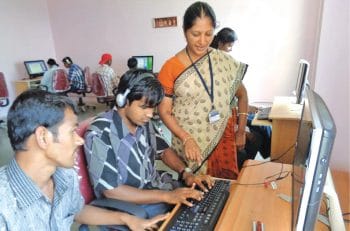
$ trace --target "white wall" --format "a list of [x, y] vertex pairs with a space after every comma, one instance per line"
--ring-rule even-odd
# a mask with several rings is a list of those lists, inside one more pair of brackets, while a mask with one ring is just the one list
[[319, 93], [326, 103], [336, 123], [337, 130], [337, 134], [331, 159], [331, 167], [345, 171], [350, 171], [350, 142], [349, 138], [350, 130], [349, 123], [350, 113], [349, 115], [350, 103], [349, 94], [350, 60], [349, 56], [350, 52], [350, 47], [349, 43], [350, 39], [350, 18], [349, 14], [350, 10], [350, 5], [348, 0], [325, 0], [322, 21], [322, 26], [320, 40], [319, 52], [315, 86], [315, 90]]
[[[120, 75], [127, 69], [126, 60], [132, 55], [154, 55], [155, 61], [155, 71], [159, 71], [164, 61], [186, 45], [182, 31], [182, 17], [186, 8], [194, 1], [164, 0], [154, 0], [150, 1], [138, 0], [127, 1], [119, 0], [105, 0], [95, 1], [77, 0], [73, 1], [65, 0], [60, 1], [48, 0], [51, 21], [57, 54], [60, 59], [67, 55], [71, 56], [77, 63], [83, 66], [88, 65], [94, 69], [102, 52], [108, 51], [115, 57], [112, 65]], [[253, 0], [235, 1], [219, 0], [208, 0], [214, 9], [221, 27], [230, 26], [238, 32], [239, 41], [232, 55], [249, 64], [249, 70], [245, 79], [251, 101], [264, 100], [272, 101], [275, 95], [290, 95], [295, 86], [299, 59], [304, 58], [310, 61], [312, 68], [315, 64], [319, 25], [320, 0], [290, 0], [286, 1], [274, 0], [259, 1]], [[178, 16], [178, 27], [156, 29], [152, 28], [152, 18], [165, 16]]]
[[[48, 57], [55, 56], [55, 53], [51, 29], [49, 22], [47, 4], [46, 0], [25, 1], [19, 0], [0, 0], [0, 26], [1, 30], [0, 41], [0, 71], [4, 73], [10, 96], [12, 102], [15, 97], [14, 85], [13, 81], [17, 79], [28, 77], [25, 70], [23, 63], [24, 60], [42, 59], [47, 59]], [[0, 108], [0, 118], [5, 117], [8, 111], [8, 107], [4, 108]]]

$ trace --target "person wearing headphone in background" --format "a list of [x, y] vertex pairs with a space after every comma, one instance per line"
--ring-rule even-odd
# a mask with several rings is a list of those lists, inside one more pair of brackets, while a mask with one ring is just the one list
[[137, 59], [134, 57], [130, 57], [127, 62], [127, 67], [128, 65], [129, 70], [133, 70], [137, 68], [137, 63], [138, 65]]
[[115, 72], [111, 66], [112, 62], [112, 55], [108, 53], [106, 53], [102, 55], [100, 60], [99, 62], [99, 66], [96, 71], [96, 73], [100, 74], [102, 77], [105, 87], [107, 90], [108, 97], [109, 96], [113, 96], [113, 89], [117, 87], [119, 82], [119, 78], [117, 77]]
[[49, 58], [47, 61], [47, 63], [49, 68], [50, 69], [45, 72], [40, 84], [47, 87], [47, 91], [50, 92], [54, 93], [55, 91], [53, 87], [53, 79], [55, 71], [57, 70], [59, 66], [53, 58]]
[[[266, 158], [270, 156], [271, 134], [272, 131], [270, 126], [252, 126], [251, 124], [258, 109], [254, 106], [249, 105], [247, 121], [247, 125], [249, 129], [246, 133], [246, 141], [245, 148], [241, 150], [238, 150], [239, 154], [238, 163], [239, 167], [241, 167], [246, 159], [254, 159], [258, 151], [259, 151], [263, 158]], [[224, 27], [215, 35], [213, 40], [210, 46], [219, 50], [227, 52], [231, 52], [234, 44], [238, 39], [236, 32], [232, 29], [228, 27]]]
[[76, 64], [74, 64], [71, 58], [67, 56], [68, 57], [63, 58], [62, 62], [67, 69], [69, 69], [68, 74], [68, 79], [70, 83], [70, 90], [71, 92], [75, 92], [80, 91], [85, 89], [85, 80], [83, 71], [81, 67]]
[[[152, 74], [140, 69], [127, 71], [121, 78], [116, 94], [116, 106], [111, 110], [98, 115], [92, 122], [85, 135], [85, 154], [87, 159], [89, 172], [96, 196], [116, 199], [137, 204], [144, 208], [149, 218], [169, 211], [175, 204], [180, 203], [192, 206], [192, 204], [188, 199], [202, 200], [204, 193], [193, 188], [196, 184], [205, 192], [213, 186], [214, 181], [209, 175], [193, 175], [188, 169], [184, 163], [159, 135], [150, 122], [156, 107], [165, 95], [160, 83]], [[160, 157], [164, 163], [179, 174], [179, 181], [173, 180], [168, 173], [161, 174], [156, 170], [155, 163], [156, 156]], [[188, 187], [181, 187], [183, 182]]]

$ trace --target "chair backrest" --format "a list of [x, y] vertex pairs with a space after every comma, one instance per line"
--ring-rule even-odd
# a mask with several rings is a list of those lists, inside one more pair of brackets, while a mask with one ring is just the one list
[[0, 107], [4, 107], [8, 105], [9, 103], [9, 96], [7, 87], [4, 75], [1, 71], [0, 74]]
[[92, 92], [92, 77], [90, 73], [90, 69], [87, 65], [83, 70], [85, 80], [85, 84], [86, 86], [85, 92], [88, 93]]
[[64, 92], [68, 91], [70, 88], [70, 84], [68, 78], [68, 76], [65, 70], [61, 69], [57, 69], [54, 74], [53, 81], [53, 88], [57, 93]]
[[106, 97], [107, 95], [107, 93], [103, 82], [102, 77], [101, 75], [95, 72], [92, 75], [92, 92], [98, 97]]
[[[80, 146], [77, 150], [76, 169], [77, 167], [80, 183], [80, 190], [82, 195], [83, 195], [85, 202], [85, 204], [89, 204], [91, 201], [95, 199], [95, 197], [92, 186], [90, 182], [89, 175], [87, 167], [87, 163], [84, 151], [84, 147]], [[89, 125], [93, 118], [93, 117], [87, 119], [80, 123], [77, 129], [77, 134], [83, 137]]]

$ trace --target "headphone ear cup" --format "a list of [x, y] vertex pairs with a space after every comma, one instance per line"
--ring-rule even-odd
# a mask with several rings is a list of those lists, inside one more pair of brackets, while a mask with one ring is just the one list
[[123, 107], [125, 106], [127, 99], [128, 94], [130, 93], [130, 89], [128, 87], [124, 93], [121, 93], [117, 94], [116, 99], [117, 106], [122, 108]]

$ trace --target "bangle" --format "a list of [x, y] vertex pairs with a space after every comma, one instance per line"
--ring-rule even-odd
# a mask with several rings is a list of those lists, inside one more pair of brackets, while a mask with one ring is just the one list
[[239, 111], [238, 115], [243, 115], [248, 116], [248, 113], [240, 112]]
[[183, 144], [184, 147], [186, 143], [186, 142], [191, 139], [194, 139], [189, 135], [187, 136], [186, 136], [182, 144]]

